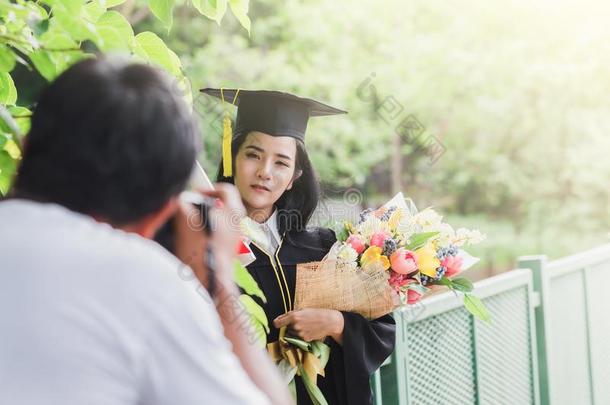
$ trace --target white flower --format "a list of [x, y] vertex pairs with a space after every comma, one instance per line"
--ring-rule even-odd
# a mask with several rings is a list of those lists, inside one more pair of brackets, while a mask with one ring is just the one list
[[355, 263], [358, 257], [358, 253], [349, 245], [346, 244], [339, 248], [339, 249], [337, 253], [337, 259], [341, 262], [345, 263], [349, 263], [353, 262]]
[[384, 231], [389, 233], [389, 226], [387, 222], [383, 222], [378, 218], [373, 215], [369, 215], [366, 220], [358, 225], [357, 228], [358, 233], [367, 241], [371, 239], [370, 238], [375, 232]]
[[415, 222], [422, 226], [426, 232], [430, 228], [438, 226], [442, 223], [442, 216], [432, 209], [428, 208], [418, 213], [414, 216]]
[[396, 229], [398, 236], [399, 242], [403, 243], [407, 243], [411, 236], [417, 233], [422, 232], [422, 226], [415, 221], [415, 217], [410, 216], [405, 218], [401, 219]]
[[446, 223], [441, 223], [433, 230], [439, 232], [437, 238], [439, 246], [447, 246], [451, 245], [456, 238], [455, 232], [452, 226]]
[[460, 228], [456, 230], [455, 234], [454, 244], [457, 246], [462, 246], [466, 245], [477, 244], [481, 242], [486, 239], [486, 235], [482, 234], [479, 230], [471, 230], [464, 228]]

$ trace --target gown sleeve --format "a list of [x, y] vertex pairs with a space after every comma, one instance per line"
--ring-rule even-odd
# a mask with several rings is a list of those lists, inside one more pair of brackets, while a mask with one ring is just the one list
[[394, 350], [396, 329], [394, 318], [389, 314], [370, 321], [358, 314], [349, 312], [342, 312], [344, 319], [344, 327], [342, 345], [337, 344], [334, 340], [329, 339], [331, 347], [331, 354], [332, 367], [335, 371], [335, 389], [344, 395], [338, 395], [348, 401], [344, 404], [354, 405], [372, 404], [372, 395], [370, 385], [370, 377]]

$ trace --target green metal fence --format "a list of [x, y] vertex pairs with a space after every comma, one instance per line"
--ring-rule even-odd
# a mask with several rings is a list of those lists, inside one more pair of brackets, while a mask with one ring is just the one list
[[477, 404], [510, 405], [610, 404], [610, 320], [604, 319], [610, 308], [610, 245], [608, 245], [549, 263], [544, 256], [520, 257], [519, 269], [475, 283], [475, 294], [484, 300], [492, 316], [492, 322], [488, 324], [476, 320], [463, 309], [461, 300], [449, 292], [430, 297], [420, 304], [395, 312], [397, 324], [397, 342], [395, 351], [372, 379], [376, 405]]
[[610, 405], [610, 245], [606, 245], [558, 260], [550, 262], [543, 256], [521, 257], [519, 265], [533, 269], [535, 290], [540, 294], [540, 306], [536, 309], [537, 323], [537, 339], [540, 362], [540, 371], [541, 401], [543, 405], [583, 404]]

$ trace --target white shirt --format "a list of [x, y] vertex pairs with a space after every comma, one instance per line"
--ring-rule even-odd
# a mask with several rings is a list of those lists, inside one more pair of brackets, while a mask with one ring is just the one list
[[32, 404], [90, 405], [163, 404], [268, 404], [268, 400], [252, 383], [241, 367], [222, 331], [222, 326], [209, 295], [193, 277], [189, 269], [154, 242], [110, 227], [56, 205], [17, 200], [0, 201], [0, 402], [13, 405]]

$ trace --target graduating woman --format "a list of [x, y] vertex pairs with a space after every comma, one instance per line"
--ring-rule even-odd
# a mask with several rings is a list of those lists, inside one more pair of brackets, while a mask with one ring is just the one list
[[[336, 240], [332, 230], [321, 228], [308, 229], [307, 224], [317, 206], [320, 195], [320, 187], [304, 145], [305, 131], [309, 117], [341, 114], [345, 112], [313, 100], [275, 91], [252, 91], [208, 88], [201, 91], [238, 106], [236, 123], [232, 138], [225, 133], [223, 141], [223, 158], [218, 180], [234, 184], [239, 190], [248, 215], [242, 224], [257, 260], [246, 267], [268, 299], [265, 304], [260, 301], [270, 322], [270, 332], [267, 337], [268, 344], [277, 341], [280, 327], [286, 326], [289, 333], [306, 341], [322, 340], [332, 348], [324, 377], [318, 376], [317, 384], [329, 404], [352, 405], [373, 403], [369, 380], [372, 374], [393, 351], [395, 342], [395, 323], [390, 314], [371, 321], [358, 314], [327, 309], [311, 308], [294, 310], [294, 301], [297, 264], [322, 260]], [[311, 404], [310, 399], [300, 378], [296, 377], [297, 404]]]

